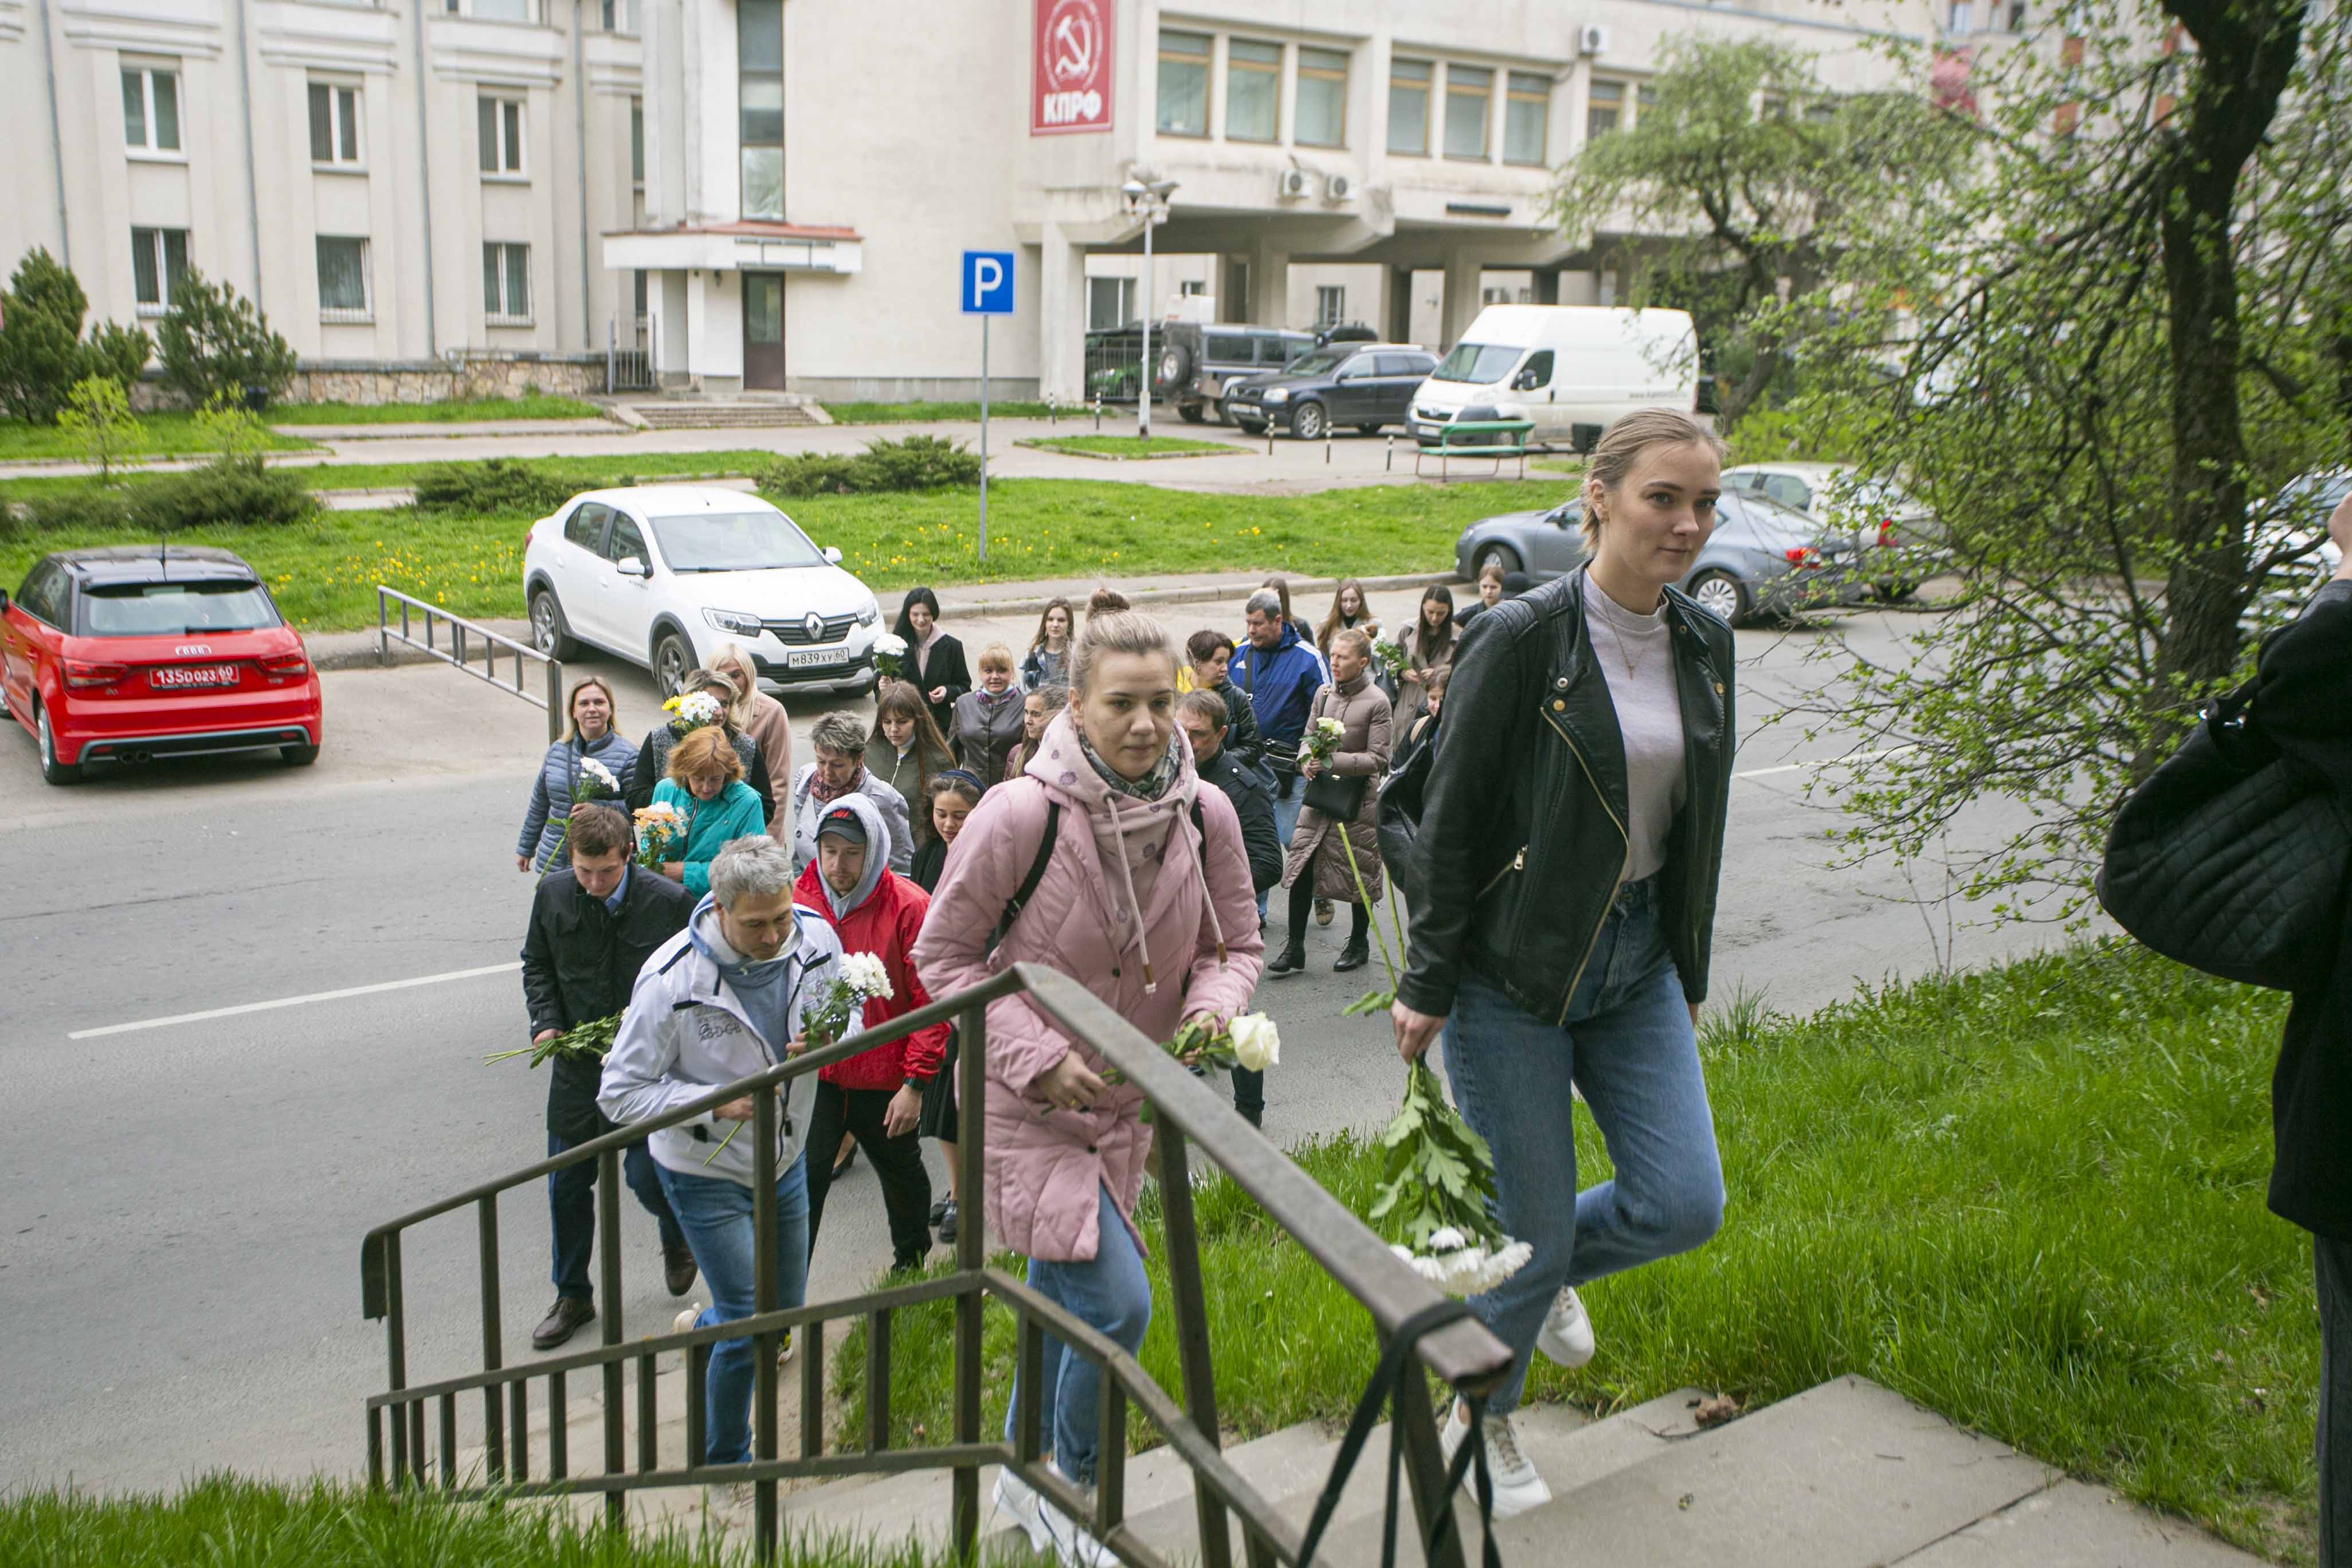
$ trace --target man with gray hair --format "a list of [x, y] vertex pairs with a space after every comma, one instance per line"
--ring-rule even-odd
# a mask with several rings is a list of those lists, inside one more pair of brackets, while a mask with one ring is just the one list
[[1283, 616], [1280, 597], [1271, 590], [1260, 589], [1245, 601], [1246, 639], [1229, 663], [1229, 681], [1249, 697], [1264, 746], [1264, 759], [1274, 770], [1276, 781], [1275, 813], [1279, 837], [1287, 846], [1301, 806], [1296, 758], [1316, 691], [1328, 677], [1320, 657]]
[[[597, 1100], [603, 1114], [622, 1125], [648, 1121], [788, 1059], [805, 1047], [805, 1018], [839, 975], [843, 948], [825, 917], [793, 905], [791, 857], [773, 838], [760, 834], [732, 840], [710, 863], [710, 887], [682, 931], [656, 949], [640, 972], [614, 1045], [604, 1060]], [[746, 1126], [755, 1116], [754, 1098], [747, 1094], [681, 1124], [652, 1131], [647, 1142], [662, 1184], [713, 1300], [678, 1314], [678, 1331], [741, 1320], [756, 1311], [755, 1145]], [[793, 1081], [778, 1091], [774, 1256], [778, 1308], [803, 1305], [809, 1246], [807, 1190], [802, 1152], [814, 1083]], [[751, 1454], [749, 1418], [754, 1366], [753, 1342], [738, 1338], [714, 1346], [707, 1379], [708, 1463], [743, 1463]]]
[[803, 766], [793, 777], [787, 817], [793, 827], [792, 858], [796, 875], [817, 858], [817, 825], [835, 799], [849, 794], [865, 794], [879, 810], [887, 832], [888, 868], [903, 876], [910, 872], [914, 847], [908, 801], [891, 784], [872, 775], [863, 764], [867, 735], [865, 726], [851, 714], [835, 711], [822, 715], [812, 729], [811, 739], [816, 761]]

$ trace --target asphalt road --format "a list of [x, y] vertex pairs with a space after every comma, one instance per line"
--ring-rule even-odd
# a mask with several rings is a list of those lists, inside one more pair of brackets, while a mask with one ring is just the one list
[[[360, 1318], [359, 1238], [368, 1226], [540, 1157], [544, 1082], [516, 1061], [487, 1068], [482, 1055], [525, 1042], [516, 957], [530, 883], [512, 869], [512, 846], [544, 721], [534, 710], [443, 668], [330, 675], [328, 751], [312, 770], [237, 760], [189, 761], [56, 791], [39, 784], [28, 737], [0, 733], [0, 854], [16, 870], [0, 913], [0, 971], [9, 979], [0, 1044], [9, 1126], [0, 1172], [0, 1489], [55, 1479], [109, 1489], [159, 1486], [217, 1467], [283, 1476], [351, 1472], [362, 1462], [361, 1400], [383, 1377], [382, 1330]], [[1808, 1009], [1887, 976], [1981, 963], [2044, 939], [2035, 929], [1972, 930], [1957, 909], [1957, 952], [1945, 948], [1946, 914], [1914, 907], [1912, 887], [1889, 867], [1832, 869], [1832, 809], [1801, 798], [1816, 763], [1852, 749], [1849, 739], [1755, 729], [1793, 685], [1822, 679], [1801, 661], [1815, 633], [1742, 632], [1742, 752], [1733, 799], [1715, 968], [1718, 999], [1744, 985], [1782, 1009]], [[1278, 1142], [1384, 1121], [1399, 1082], [1385, 1021], [1339, 1016], [1372, 973], [1330, 973], [1345, 922], [1310, 933], [1309, 973], [1260, 989], [1285, 1030], [1285, 1063], [1270, 1081], [1267, 1131]], [[415, 1236], [407, 1248], [413, 1378], [468, 1370], [478, 1345], [474, 1227], [461, 1215]], [[837, 1189], [812, 1279], [816, 1293], [857, 1289], [888, 1258], [877, 1190], [863, 1167]], [[500, 1212], [505, 1333], [511, 1358], [548, 1302], [545, 1208], [535, 1194], [515, 1194]], [[649, 1332], [667, 1321], [650, 1220], [627, 1205], [628, 1330]], [[1855, 648], [1890, 656], [1915, 617], [1861, 614], [1843, 623]], [[1236, 605], [1183, 605], [1166, 616], [1179, 631], [1233, 621]], [[622, 671], [622, 710], [640, 728], [652, 700], [643, 676]], [[1963, 822], [1955, 842], [1998, 829], [2013, 813], [1988, 802]], [[1027, 628], [958, 621], [968, 647]], [[1375, 607], [1402, 614], [1410, 596], [1381, 595]], [[822, 704], [794, 709], [803, 731]]]

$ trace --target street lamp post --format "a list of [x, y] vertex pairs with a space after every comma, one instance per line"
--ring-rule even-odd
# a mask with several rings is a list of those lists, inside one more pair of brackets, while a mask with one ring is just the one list
[[1150, 434], [1150, 412], [1154, 377], [1152, 355], [1150, 310], [1153, 293], [1153, 229], [1169, 216], [1169, 198], [1178, 183], [1165, 180], [1147, 182], [1131, 176], [1120, 188], [1129, 211], [1140, 213], [1144, 220], [1144, 268], [1141, 293], [1143, 302], [1141, 359], [1139, 395], [1139, 440], [1149, 440]]

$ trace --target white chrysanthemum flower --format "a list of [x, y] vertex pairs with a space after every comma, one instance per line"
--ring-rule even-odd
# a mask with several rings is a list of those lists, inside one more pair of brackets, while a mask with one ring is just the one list
[[866, 952], [846, 953], [842, 962], [842, 981], [858, 993], [861, 999], [889, 998], [892, 994], [892, 987], [887, 966], [879, 956]]
[[723, 704], [709, 692], [697, 691], [675, 697], [664, 705], [676, 715], [677, 721], [689, 729], [715, 725], [720, 722], [724, 713]]
[[1446, 1226], [1432, 1236], [1429, 1253], [1415, 1256], [1401, 1246], [1391, 1248], [1425, 1279], [1446, 1293], [1462, 1297], [1479, 1295], [1495, 1289], [1524, 1267], [1532, 1255], [1531, 1245], [1501, 1237], [1492, 1248], [1484, 1241], [1465, 1241], [1459, 1231]]
[[908, 645], [904, 638], [892, 633], [883, 633], [877, 637], [873, 645], [874, 651], [877, 654], [894, 658], [902, 657], [908, 652]]
[[1465, 1247], [1465, 1239], [1458, 1229], [1449, 1226], [1440, 1228], [1429, 1237], [1429, 1246], [1433, 1253], [1444, 1254], [1457, 1252]]
[[620, 780], [602, 763], [593, 758], [583, 758], [582, 767], [584, 782], [591, 782], [606, 793], [616, 795], [621, 792]]
[[1239, 1016], [1229, 1021], [1228, 1029], [1238, 1065], [1248, 1070], [1261, 1072], [1279, 1062], [1280, 1039], [1276, 1025], [1265, 1014], [1261, 1012]]

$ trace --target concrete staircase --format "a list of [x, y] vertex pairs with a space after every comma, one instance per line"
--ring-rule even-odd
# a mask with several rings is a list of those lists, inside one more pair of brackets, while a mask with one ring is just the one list
[[812, 403], [795, 393], [734, 398], [674, 397], [633, 401], [625, 405], [628, 422], [651, 429], [749, 429], [814, 426], [830, 423]]
[[[1687, 1389], [1598, 1420], [1560, 1405], [1535, 1406], [1516, 1417], [1522, 1446], [1554, 1493], [1549, 1505], [1496, 1525], [1496, 1542], [1506, 1564], [1570, 1563], [1666, 1568], [2252, 1568], [2261, 1561], [1960, 1428], [1871, 1382], [1846, 1377], [1706, 1430], [1695, 1424], [1701, 1393]], [[786, 1535], [943, 1544], [949, 1529], [950, 1477], [942, 1470], [787, 1489], [781, 1497]], [[1337, 1453], [1337, 1434], [1305, 1423], [1231, 1447], [1234, 1466], [1303, 1531]], [[1128, 1521], [1139, 1537], [1170, 1558], [1198, 1560], [1197, 1525], [1189, 1471], [1169, 1447], [1132, 1457], [1127, 1470]], [[1388, 1433], [1383, 1429], [1366, 1446], [1317, 1559], [1337, 1566], [1380, 1562]], [[630, 1510], [638, 1521], [749, 1532], [748, 1516], [708, 1508], [698, 1494], [637, 1494]], [[983, 1556], [1026, 1562], [1026, 1541], [988, 1509], [996, 1471], [982, 1471]], [[656, 1408], [664, 1454], [677, 1453], [684, 1436], [674, 1368], [665, 1365]], [[593, 1408], [575, 1408], [572, 1451], [592, 1468], [599, 1449]], [[1418, 1565], [1407, 1499], [1398, 1561]], [[1475, 1564], [1476, 1514], [1465, 1500], [1457, 1510]]]

